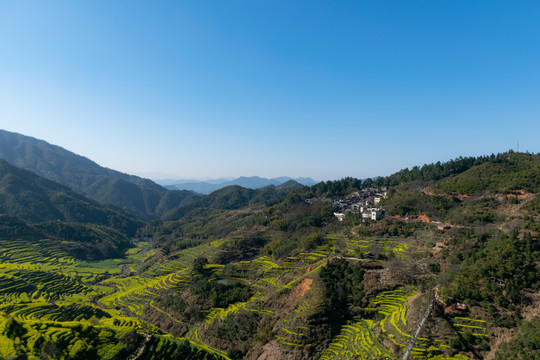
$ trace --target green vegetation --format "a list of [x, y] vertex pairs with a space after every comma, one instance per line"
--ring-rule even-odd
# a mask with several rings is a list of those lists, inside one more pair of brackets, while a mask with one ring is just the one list
[[[257, 357], [311, 359], [399, 359], [433, 295], [437, 296], [436, 304], [412, 350], [410, 359], [462, 360], [481, 357], [533, 359], [538, 350], [538, 320], [534, 314], [538, 307], [540, 247], [539, 238], [538, 155], [508, 153], [478, 158], [468, 158], [407, 169], [386, 178], [360, 180], [348, 178], [309, 187], [288, 186], [251, 190], [232, 185], [201, 198], [183, 198], [172, 192], [140, 203], [133, 179], [107, 180], [104, 190], [110, 200], [133, 191], [132, 206], [152, 213], [147, 204], [159, 202], [162, 218], [145, 223], [119, 209], [104, 207], [66, 188], [3, 163], [4, 208], [9, 215], [0, 216], [0, 359], [236, 359]], [[383, 202], [387, 217], [379, 221], [363, 220], [359, 214], [349, 213], [341, 223], [334, 216], [334, 200], [379, 185], [393, 185]], [[509, 342], [500, 344], [495, 340], [500, 333], [514, 334]]]
[[511, 193], [517, 191], [533, 192], [536, 193], [540, 191], [540, 155], [525, 154], [517, 153], [508, 153], [506, 154], [500, 154], [481, 165], [472, 168], [454, 177], [442, 181], [435, 187], [437, 191], [445, 193], [455, 193], [473, 195], [487, 191], [501, 193]]
[[362, 181], [358, 179], [350, 177], [347, 177], [337, 181], [333, 181], [321, 182], [315, 185], [310, 188], [305, 188], [304, 193], [309, 197], [340, 198], [348, 195], [352, 193], [361, 189], [363, 185], [365, 186], [371, 184], [371, 179], [367, 179], [362, 185]]
[[36, 223], [56, 220], [106, 226], [119, 230], [129, 236], [133, 236], [142, 222], [127, 214], [114, 209], [105, 207], [94, 201], [90, 200], [66, 187], [36, 175], [32, 172], [15, 167], [0, 158], [0, 187], [4, 190], [0, 195], [0, 213], [7, 215], [14, 216], [31, 223]]
[[502, 345], [500, 350], [496, 354], [496, 360], [502, 360], [511, 358], [520, 360], [533, 359], [537, 359], [540, 352], [540, 318], [535, 318], [529, 322], [525, 322], [518, 328], [518, 332], [514, 336], [511, 341]]
[[201, 299], [208, 300], [210, 304], [210, 307], [224, 308], [231, 304], [248, 300], [251, 296], [251, 292], [250, 288], [238, 283], [230, 285], [227, 285], [213, 281], [209, 281], [206, 277], [200, 277], [193, 281], [190, 288], [191, 293], [198, 295]]
[[462, 157], [443, 163], [439, 162], [432, 164], [426, 164], [421, 167], [416, 166], [411, 169], [406, 168], [390, 176], [377, 178], [374, 182], [374, 186], [394, 186], [405, 183], [416, 182], [426, 183], [433, 182], [452, 177], [465, 172], [470, 169], [482, 166], [487, 163], [492, 164], [501, 162], [506, 158], [511, 157], [515, 155], [520, 156], [531, 156], [528, 154], [514, 154], [512, 150], [507, 153], [487, 156], [473, 157]]
[[[472, 251], [457, 252], [456, 256], [465, 258], [452, 282], [445, 292], [451, 297], [468, 301], [470, 304], [481, 303], [489, 304], [492, 300], [498, 305], [504, 307], [519, 303], [522, 299], [521, 294], [521, 289], [526, 288], [540, 289], [539, 269], [536, 263], [540, 258], [538, 255], [540, 250], [539, 241], [533, 241], [530, 235], [524, 240], [518, 240], [516, 231], [510, 235], [500, 234], [496, 237], [480, 244]], [[504, 282], [504, 289], [493, 280], [493, 278]]]
[[[31, 171], [51, 181], [62, 184], [98, 202], [111, 205], [128, 211], [146, 219], [159, 217], [180, 204], [186, 204], [196, 200], [200, 197], [188, 191], [168, 191], [164, 188], [151, 181], [102, 167], [88, 159], [70, 152], [60, 147], [49, 144], [44, 141], [0, 129], [0, 158], [5, 160], [14, 165]], [[29, 206], [25, 210], [13, 215], [32, 221], [26, 217], [31, 215]], [[67, 198], [62, 198], [55, 200], [68, 205], [72, 200], [69, 193]], [[42, 208], [42, 214], [55, 214], [50, 206]], [[37, 206], [32, 211], [40, 211]], [[75, 219], [63, 219], [71, 222]], [[25, 206], [30, 205], [26, 201]], [[42, 200], [38, 197], [36, 201]]]
[[[88, 224], [72, 223], [65, 223], [59, 221], [29, 225], [19, 219], [7, 216], [0, 216], [0, 228], [5, 235], [12, 239], [11, 244], [5, 244], [6, 249], [11, 247], [16, 244], [21, 242], [30, 247], [26, 250], [29, 250], [36, 246], [41, 248], [41, 251], [50, 251], [45, 248], [51, 246], [50, 250], [59, 249], [69, 255], [82, 260], [99, 260], [107, 258], [118, 257], [123, 256], [125, 250], [131, 246], [127, 236], [113, 229], [104, 226]], [[33, 261], [39, 261], [39, 257], [34, 257]], [[4, 242], [0, 238], [0, 243]], [[48, 239], [46, 242], [42, 239]]]
[[352, 266], [342, 259], [337, 260], [330, 262], [325, 266], [321, 268], [320, 275], [325, 287], [325, 296], [328, 301], [329, 309], [335, 311], [345, 309], [349, 301], [358, 306], [362, 305], [362, 299], [364, 295], [363, 283], [362, 283], [365, 272], [360, 265]]

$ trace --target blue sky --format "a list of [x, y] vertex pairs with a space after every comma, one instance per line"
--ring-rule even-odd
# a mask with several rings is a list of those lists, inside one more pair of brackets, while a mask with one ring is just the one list
[[515, 148], [519, 139], [521, 151], [540, 152], [540, 3], [532, 1], [197, 1], [0, 1], [0, 128], [40, 138], [92, 159], [102, 165], [125, 172], [154, 177], [201, 178], [227, 176], [310, 176], [319, 180], [353, 176], [362, 178], [389, 174], [403, 168], [464, 156], [490, 154]]

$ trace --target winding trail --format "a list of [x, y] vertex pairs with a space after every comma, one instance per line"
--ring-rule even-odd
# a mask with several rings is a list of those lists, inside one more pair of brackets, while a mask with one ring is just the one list
[[406, 349], [401, 358], [401, 360], [407, 360], [409, 357], [410, 353], [414, 346], [418, 336], [422, 330], [433, 308], [433, 307], [435, 299], [436, 298], [431, 295], [431, 299], [428, 307], [425, 312], [416, 329], [412, 336], [412, 337]]

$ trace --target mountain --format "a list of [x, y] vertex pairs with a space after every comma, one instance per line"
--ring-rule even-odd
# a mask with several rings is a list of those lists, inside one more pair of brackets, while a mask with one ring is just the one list
[[[0, 214], [0, 241], [5, 241], [25, 246], [27, 251], [31, 251], [44, 245], [51, 252], [57, 251], [64, 252], [78, 259], [85, 260], [99, 260], [123, 257], [126, 249], [131, 246], [129, 238], [124, 234], [109, 227], [98, 225], [53, 221], [36, 224], [29, 224], [18, 218]], [[4, 252], [4, 256], [8, 255]]]
[[296, 181], [291, 179], [277, 186], [276, 185], [276, 189], [281, 190], [285, 190], [303, 188], [301, 187], [305, 186]]
[[[535, 322], [540, 304], [539, 290], [540, 234], [540, 158], [539, 154], [505, 153], [486, 157], [464, 158], [406, 169], [385, 178], [360, 180], [349, 178], [302, 188], [270, 206], [255, 203], [255, 199], [264, 192], [278, 189], [273, 184], [257, 191], [228, 186], [200, 200], [198, 208], [181, 207], [165, 221], [147, 228], [169, 260], [158, 259], [160, 266], [193, 256], [195, 249], [211, 264], [205, 272], [203, 266], [198, 276], [210, 278], [207, 283], [195, 281], [177, 297], [198, 296], [197, 304], [211, 309], [222, 305], [210, 304], [208, 299], [215, 298], [208, 285], [221, 275], [224, 283], [251, 281], [260, 281], [253, 289], [264, 294], [264, 299], [280, 299], [261, 305], [273, 312], [268, 329], [278, 329], [278, 336], [294, 346], [259, 350], [250, 334], [245, 335], [247, 354], [267, 355], [271, 358], [287, 357], [301, 359], [346, 357], [362, 335], [374, 330], [389, 329], [379, 334], [380, 344], [401, 344], [395, 347], [380, 345], [379, 354], [398, 359], [416, 329], [421, 315], [429, 305], [429, 293], [437, 295], [423, 331], [431, 344], [445, 344], [424, 346], [425, 358], [452, 359], [478, 358], [509, 359], [519, 351], [525, 359], [533, 358], [539, 351], [534, 340], [540, 329], [540, 322]], [[335, 209], [332, 201], [318, 201], [313, 198], [342, 199], [360, 190], [388, 192], [379, 204], [386, 209], [386, 217], [377, 221], [363, 221], [361, 215], [351, 212], [340, 222], [334, 216]], [[235, 329], [244, 329], [251, 312], [227, 319], [227, 326], [217, 322], [202, 331], [207, 339], [226, 334], [231, 348], [240, 348]], [[388, 310], [398, 316], [400, 308], [405, 319], [392, 323]], [[500, 346], [500, 333], [507, 333], [510, 344]], [[358, 348], [353, 356], [361, 357], [368, 352]], [[386, 305], [402, 296], [391, 311]], [[162, 301], [161, 305], [173, 309], [170, 302]], [[253, 334], [260, 322], [253, 320]], [[273, 341], [275, 334], [269, 331], [268, 341]], [[282, 292], [285, 286], [291, 286], [291, 292]], [[390, 189], [374, 189], [382, 184]], [[215, 293], [224, 294], [223, 288], [216, 289]], [[291, 334], [291, 324], [299, 331]], [[308, 311], [302, 306], [307, 303], [311, 304]], [[210, 272], [220, 266], [223, 271]]]
[[[232, 185], [180, 206], [138, 230], [138, 241], [133, 243], [123, 234], [103, 225], [78, 222], [85, 208], [67, 212], [71, 218], [36, 223], [0, 214], [0, 358], [129, 359], [258, 359], [401, 358], [407, 346], [414, 346], [413, 357], [427, 359], [537, 359], [538, 349], [540, 294], [540, 155], [506, 153], [478, 158], [464, 158], [402, 170], [386, 178], [361, 180], [350, 177], [306, 187], [292, 180], [254, 190]], [[58, 184], [1, 161], [0, 170], [0, 205], [26, 209], [40, 220], [56, 211], [55, 194], [99, 205]], [[350, 211], [341, 222], [334, 215], [338, 208], [331, 199], [368, 197], [385, 192], [377, 206], [385, 208], [385, 218], [365, 221], [361, 214]], [[178, 201], [171, 192], [164, 208]]]
[[487, 228], [515, 229], [526, 220], [507, 217], [508, 213], [517, 211], [511, 207], [522, 206], [533, 199], [540, 191], [540, 154], [534, 154], [509, 152], [500, 154], [475, 158], [461, 158], [444, 163], [438, 163], [403, 170], [389, 177], [379, 179], [374, 183], [393, 184], [393, 189], [381, 204], [385, 206], [387, 215], [400, 216], [425, 216], [430, 219], [462, 226], [483, 226]]
[[197, 183], [204, 182], [210, 184], [220, 184], [229, 181], [234, 180], [234, 178], [228, 178], [206, 179], [205, 180], [199, 179], [177, 179], [165, 178], [163, 179], [155, 180], [155, 182], [165, 187], [175, 185], [187, 183]]
[[171, 185], [166, 186], [167, 189], [173, 190], [177, 190], [192, 191], [199, 194], [203, 194], [207, 195], [226, 186], [222, 186], [201, 181], [197, 181], [193, 182], [183, 183]]
[[245, 188], [254, 189], [264, 188], [270, 185], [278, 186], [292, 180], [302, 185], [310, 186], [316, 184], [316, 181], [308, 177], [294, 179], [289, 177], [263, 178], [257, 176], [247, 177], [243, 176], [232, 180], [220, 179], [212, 179], [203, 181], [195, 180], [183, 180], [175, 182], [171, 180], [163, 180], [157, 182], [169, 189], [180, 190], [188, 190], [203, 194], [209, 194], [215, 191], [231, 185], [237, 185]]
[[0, 130], [0, 158], [4, 159], [14, 165], [31, 171], [50, 180], [63, 184], [84, 195], [97, 201], [126, 209], [148, 219], [160, 216], [183, 201], [195, 200], [199, 197], [188, 191], [183, 191], [170, 195], [168, 190], [150, 180], [112, 170], [101, 166], [85, 157], [73, 153], [60, 147], [34, 138], [11, 132]]
[[509, 193], [522, 191], [529, 192], [538, 192], [540, 188], [540, 154], [518, 153], [509, 150], [509, 152], [476, 157], [462, 157], [443, 163], [439, 162], [425, 165], [421, 167], [416, 166], [411, 169], [404, 169], [387, 177], [380, 177], [372, 183], [377, 186], [402, 186], [408, 184], [416, 184], [420, 186], [432, 186], [431, 191], [453, 194], [472, 195], [477, 195], [483, 192], [502, 193]]
[[142, 223], [132, 216], [121, 211], [106, 207], [95, 201], [89, 199], [65, 186], [37, 175], [33, 172], [16, 167], [0, 159], [0, 213], [20, 218], [27, 222], [38, 223], [56, 220], [107, 226], [116, 229], [129, 236], [133, 236]]
[[535, 193], [540, 192], [540, 155], [536, 154], [518, 153], [507, 153], [496, 156], [489, 161], [469, 169], [455, 176], [440, 182], [435, 186], [435, 190], [447, 193], [457, 193], [471, 195], [479, 194], [488, 191], [500, 193], [531, 192]]
[[318, 183], [318, 181], [316, 181], [313, 179], [309, 177], [297, 177], [299, 178], [292, 179], [301, 184], [307, 186], [312, 186]]
[[236, 185], [244, 187], [253, 189], [260, 188], [270, 185], [279, 185], [279, 182], [275, 180], [263, 178], [257, 176], [247, 177], [242, 176], [232, 181], [221, 184], [227, 186], [232, 185]]
[[269, 185], [263, 188], [257, 189], [251, 189], [235, 185], [231, 185], [217, 190], [206, 196], [194, 202], [184, 205], [180, 205], [163, 216], [163, 220], [172, 221], [177, 220], [189, 214], [201, 214], [213, 210], [234, 210], [243, 208], [249, 205], [263, 204], [267, 206], [283, 201], [291, 192], [304, 186], [297, 183], [293, 180], [287, 182], [276, 187], [275, 185]]

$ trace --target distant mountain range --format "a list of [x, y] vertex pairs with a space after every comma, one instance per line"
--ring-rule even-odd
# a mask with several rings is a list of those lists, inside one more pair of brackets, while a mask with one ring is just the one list
[[[124, 210], [144, 220], [156, 219], [180, 206], [185, 206], [200, 200], [203, 194], [207, 195], [217, 190], [233, 185], [251, 189], [258, 189], [268, 187], [274, 187], [278, 190], [295, 188], [304, 185], [312, 185], [318, 182], [310, 178], [299, 178], [281, 177], [270, 179], [255, 176], [251, 177], [242, 177], [235, 179], [213, 179], [204, 181], [192, 180], [164, 180], [162, 186], [151, 180], [123, 173], [103, 167], [85, 157], [78, 155], [63, 148], [35, 138], [11, 132], [0, 130], [0, 158], [17, 167], [28, 170], [44, 178], [68, 187], [72, 190], [92, 200]], [[27, 221], [37, 221], [28, 217]], [[16, 170], [11, 168], [9, 172]], [[6, 168], [6, 164], [1, 165]]]
[[251, 189], [237, 185], [230, 185], [215, 191], [208, 195], [204, 196], [195, 202], [185, 205], [181, 205], [164, 215], [162, 219], [166, 221], [172, 221], [177, 220], [189, 214], [195, 213], [199, 215], [208, 211], [219, 209], [226, 210], [240, 209], [249, 205], [262, 204], [269, 206], [284, 200], [291, 192], [304, 186], [293, 180], [290, 180], [278, 186], [270, 185], [257, 189]]
[[268, 179], [255, 176], [251, 177], [240, 177], [232, 180], [226, 179], [194, 180], [187, 179], [179, 180], [174, 180], [170, 179], [164, 180], [156, 180], [156, 182], [171, 190], [187, 190], [202, 194], [208, 194], [228, 186], [235, 185], [251, 189], [257, 189], [269, 186], [279, 186], [293, 180], [302, 185], [311, 186], [318, 182], [308, 177], [293, 178], [287, 177], [280, 177]]
[[[118, 254], [127, 244], [128, 237], [132, 237], [145, 223], [141, 217], [133, 213], [138, 211], [137, 202], [117, 201], [124, 196], [129, 200], [140, 198], [145, 199], [145, 195], [159, 195], [159, 201], [153, 212], [166, 220], [175, 220], [189, 213], [203, 213], [218, 209], [227, 210], [238, 209], [251, 204], [272, 204], [283, 200], [290, 192], [304, 186], [291, 179], [277, 185], [270, 184], [258, 189], [251, 189], [237, 185], [224, 186], [207, 196], [197, 195], [190, 191], [168, 190], [150, 181], [103, 168], [87, 159], [45, 142], [24, 136], [0, 131], [0, 155], [5, 156], [18, 163], [33, 168], [33, 171], [22, 168], [0, 158], [0, 230], [12, 232], [18, 229], [26, 233], [69, 241], [77, 241], [76, 245], [70, 245], [71, 253], [81, 258], [101, 258]], [[253, 186], [268, 183], [259, 178], [245, 178], [243, 184]], [[84, 195], [84, 192], [99, 196], [108, 195], [99, 202]], [[140, 203], [147, 206], [150, 202]], [[60, 180], [66, 185], [52, 179]]]

